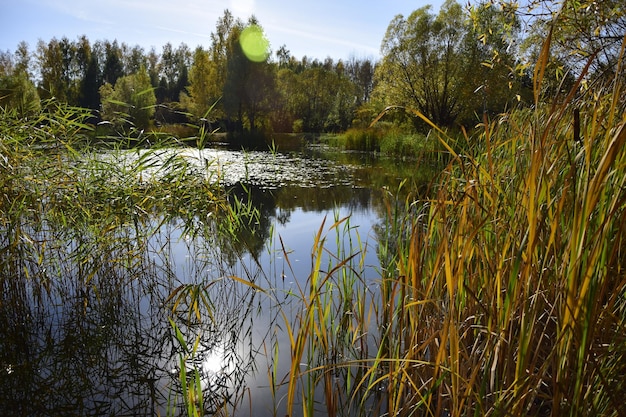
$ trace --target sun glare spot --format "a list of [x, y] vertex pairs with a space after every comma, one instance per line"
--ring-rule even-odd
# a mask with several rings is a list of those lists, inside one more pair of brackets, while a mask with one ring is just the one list
[[240, 44], [244, 53], [249, 60], [256, 62], [262, 62], [266, 60], [269, 54], [269, 43], [262, 30], [258, 25], [250, 25], [243, 30], [240, 36]]
[[220, 373], [224, 369], [223, 356], [223, 352], [219, 349], [215, 349], [208, 353], [205, 357], [202, 364], [203, 370], [205, 374], [212, 374], [214, 375]]

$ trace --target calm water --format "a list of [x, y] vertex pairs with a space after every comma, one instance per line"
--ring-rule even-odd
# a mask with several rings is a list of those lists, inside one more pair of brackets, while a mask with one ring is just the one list
[[[384, 230], [383, 191], [397, 189], [402, 177], [418, 171], [416, 164], [374, 159], [360, 154], [325, 153], [323, 148], [291, 153], [244, 152], [212, 149], [184, 152], [198, 170], [223, 173], [223, 184], [235, 196], [257, 208], [259, 215], [236, 241], [225, 243], [207, 229], [192, 237], [183, 234], [184, 225], [172, 221], [159, 226], [146, 242], [138, 243], [133, 227], [120, 231], [118, 238], [103, 248], [94, 236], [71, 234], [34, 225], [23, 225], [34, 239], [17, 259], [3, 259], [4, 269], [16, 272], [10, 279], [3, 279], [0, 318], [0, 409], [4, 415], [183, 415], [179, 377], [181, 368], [200, 371], [205, 407], [209, 415], [224, 406], [236, 415], [285, 415], [285, 377], [290, 365], [290, 350], [285, 321], [294, 321], [302, 307], [299, 302], [313, 268], [312, 251], [317, 233], [321, 230], [325, 249], [320, 266], [322, 273], [330, 271], [341, 260], [354, 256], [344, 270], [366, 284], [375, 298], [380, 273], [378, 242]], [[196, 288], [206, 297], [194, 309], [187, 289]], [[7, 236], [0, 236], [0, 248], [8, 245]], [[117, 163], [132, 164], [135, 157], [127, 157]], [[182, 358], [197, 343], [195, 354]], [[182, 331], [177, 339], [174, 324]], [[256, 286], [243, 285], [244, 280]]]

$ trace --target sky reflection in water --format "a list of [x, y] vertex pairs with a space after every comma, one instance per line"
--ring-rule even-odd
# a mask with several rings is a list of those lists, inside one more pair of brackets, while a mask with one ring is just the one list
[[[196, 353], [187, 359], [185, 367], [201, 370], [207, 412], [216, 411], [222, 404], [216, 398], [231, 398], [232, 406], [243, 415], [265, 415], [284, 406], [281, 387], [273, 398], [268, 387], [268, 367], [276, 367], [278, 377], [285, 376], [289, 365], [289, 344], [280, 310], [287, 311], [286, 318], [294, 319], [299, 310], [289, 311], [291, 305], [301, 308], [297, 296], [306, 285], [312, 266], [311, 250], [323, 221], [326, 251], [320, 269], [329, 270], [334, 259], [356, 254], [360, 278], [375, 287], [379, 267], [374, 230], [383, 208], [379, 190], [363, 186], [358, 164], [338, 163], [312, 155], [204, 150], [199, 163], [218, 163], [225, 176], [225, 184], [241, 194], [244, 188], [261, 215], [245, 247], [237, 247], [224, 262], [225, 248], [215, 244], [213, 236], [199, 236], [192, 240], [181, 237], [182, 224], [165, 224], [139, 250], [130, 230], [119, 242], [130, 242], [102, 248], [95, 246], [91, 264], [74, 264], [72, 250], [97, 237], [70, 237], [68, 242], [57, 231], [35, 231], [44, 261], [36, 265], [27, 253], [15, 261], [16, 268], [3, 271], [3, 304], [0, 315], [0, 410], [25, 415], [87, 414], [92, 415], [153, 415], [180, 414], [182, 402], [173, 403], [174, 393], [180, 389], [180, 355], [184, 353], [167, 318], [172, 316], [167, 297], [185, 284], [197, 284], [205, 289], [211, 305], [198, 321], [182, 301], [172, 318], [185, 336], [188, 347], [199, 341]], [[228, 278], [231, 274], [256, 283], [264, 293]], [[347, 216], [349, 220], [331, 230], [332, 223]], [[138, 251], [121, 263], [130, 247]], [[48, 274], [45, 280], [28, 279], [25, 270], [30, 277]], [[273, 355], [278, 345], [279, 357]]]

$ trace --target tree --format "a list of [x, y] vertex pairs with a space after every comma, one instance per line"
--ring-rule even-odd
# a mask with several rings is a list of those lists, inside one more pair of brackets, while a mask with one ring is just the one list
[[99, 87], [101, 86], [101, 77], [97, 58], [95, 54], [90, 54], [84, 77], [81, 82], [80, 105], [86, 108], [97, 110], [100, 105]]
[[382, 47], [383, 61], [377, 73], [377, 81], [387, 103], [409, 107], [418, 110], [436, 124], [443, 126], [453, 126], [459, 113], [461, 104], [459, 99], [463, 76], [461, 63], [464, 57], [460, 54], [460, 45], [467, 31], [468, 23], [460, 5], [453, 0], [448, 0], [442, 5], [439, 15], [430, 14], [430, 6], [423, 7], [415, 11], [406, 19], [400, 15], [393, 19], [383, 40]]
[[209, 52], [198, 46], [194, 53], [193, 63], [189, 75], [190, 84], [187, 88], [188, 94], [181, 92], [181, 104], [195, 116], [198, 118], [206, 117], [207, 112], [217, 101], [220, 97], [215, 95], [214, 83], [215, 79], [215, 67], [210, 60], [209, 56]]
[[296, 106], [293, 104], [296, 100], [299, 93], [298, 82], [297, 76], [291, 68], [286, 67], [282, 67], [277, 70], [275, 77], [277, 96], [271, 117], [274, 131], [283, 132], [292, 132], [293, 128], [297, 113]]
[[139, 72], [142, 67], [148, 68], [147, 58], [144, 52], [143, 48], [138, 45], [131, 47], [123, 42], [121, 46], [122, 58], [122, 64], [125, 73], [130, 74]]
[[152, 47], [146, 58], [147, 63], [147, 67], [151, 82], [152, 86], [156, 88], [159, 84], [159, 73], [160, 71], [159, 56], [155, 49]]
[[144, 66], [137, 73], [122, 77], [118, 79], [114, 87], [107, 83], [100, 88], [100, 93], [102, 100], [102, 118], [117, 124], [123, 124], [128, 121], [132, 122], [134, 126], [140, 129], [148, 128], [150, 120], [154, 113], [154, 107], [156, 103], [156, 98], [154, 94], [154, 90], [151, 85], [148, 73]]
[[[243, 22], [235, 18], [227, 8], [222, 17], [218, 18], [215, 31], [211, 33], [211, 46], [209, 50], [210, 64], [210, 70], [212, 82], [208, 92], [209, 96], [219, 98], [223, 97], [227, 73], [228, 59], [230, 55], [231, 42], [230, 41], [231, 32], [236, 28], [243, 28]], [[215, 117], [221, 119], [225, 117], [224, 102], [222, 99], [219, 104], [214, 110]]]
[[470, 124], [480, 119], [482, 114], [496, 114], [520, 102], [529, 104], [532, 94], [518, 56], [519, 32], [521, 25], [516, 15], [490, 2], [483, 2], [470, 6], [469, 11], [470, 24], [461, 48], [464, 58], [462, 65], [465, 85], [461, 92], [462, 109], [459, 119], [462, 124]]
[[15, 55], [15, 60], [8, 52], [0, 56], [0, 107], [7, 109], [14, 109], [21, 117], [40, 110], [40, 100], [35, 85], [31, 80], [28, 72], [29, 64], [28, 66], [29, 59], [28, 46], [24, 43], [20, 43]]
[[277, 51], [276, 53], [276, 57], [278, 61], [278, 64], [279, 68], [283, 68], [288, 66], [290, 62], [291, 58], [291, 56], [290, 52], [286, 47], [286, 45], [282, 45]]
[[278, 69], [276, 76], [277, 90], [279, 95], [277, 100], [278, 106], [274, 111], [273, 122], [283, 130], [292, 128], [296, 131], [321, 132], [325, 130], [336, 131], [346, 129], [352, 120], [355, 108], [356, 98], [355, 86], [346, 74], [346, 68], [342, 61], [335, 63], [330, 59], [326, 59], [324, 63], [304, 57], [300, 62], [290, 58], [287, 63]]
[[[564, 76], [568, 71], [573, 73], [573, 78], [579, 75], [585, 65], [591, 59], [590, 79], [613, 79], [620, 57], [622, 44], [626, 30], [626, 7], [622, 0], [581, 1], [535, 0], [530, 2], [523, 11], [531, 28], [525, 44], [525, 49], [531, 62], [535, 61], [543, 41], [551, 32], [551, 62], [555, 75]], [[626, 71], [622, 68], [621, 78], [626, 78]]]
[[[227, 70], [223, 93], [223, 104], [226, 115], [236, 122], [236, 130], [242, 132], [245, 121], [251, 132], [255, 132], [258, 126], [257, 122], [259, 117], [265, 115], [271, 109], [271, 98], [274, 93], [274, 77], [267, 59], [262, 62], [251, 61], [243, 52], [240, 42], [240, 36], [243, 28], [240, 24], [231, 29], [227, 62]], [[247, 24], [251, 25], [258, 25], [255, 19], [251, 18]]]
[[90, 43], [87, 38], [84, 36], [79, 39], [75, 56], [77, 61], [78, 73], [76, 77], [76, 83], [78, 87], [77, 100], [80, 106], [94, 110], [99, 109], [100, 103], [99, 88], [102, 83], [102, 79], [97, 54], [93, 53]]
[[14, 66], [16, 72], [22, 72], [28, 75], [31, 80], [34, 76], [31, 72], [31, 56], [28, 44], [23, 41], [19, 43], [14, 55], [15, 57], [15, 62]]
[[374, 86], [375, 63], [370, 59], [356, 59], [355, 57], [351, 57], [346, 64], [346, 72], [351, 82], [355, 85], [356, 93], [356, 105], [359, 106], [369, 102]]
[[[471, 7], [468, 14], [453, 0], [447, 0], [436, 16], [430, 12], [430, 6], [416, 10], [406, 19], [400, 15], [391, 22], [382, 44], [383, 60], [376, 72], [377, 87], [375, 91], [378, 99], [385, 105], [398, 105], [418, 110], [436, 124], [443, 127], [461, 124], [475, 124], [477, 114], [501, 112], [524, 95], [523, 74], [519, 73], [515, 55], [516, 38], [520, 25], [515, 16], [503, 8], [498, 8], [488, 3], [482, 3]], [[415, 118], [416, 128], [426, 127], [419, 118]]]
[[105, 58], [103, 70], [103, 81], [112, 85], [115, 85], [118, 79], [124, 75], [124, 71], [122, 57], [122, 51], [116, 40], [111, 43], [107, 41], [104, 45], [105, 49]]
[[350, 125], [353, 119], [356, 108], [356, 104], [355, 85], [351, 83], [347, 77], [341, 75], [336, 78], [334, 85], [337, 90], [332, 90], [335, 94], [324, 123], [324, 131], [329, 132], [338, 132], [345, 131]]
[[58, 39], [54, 38], [47, 44], [41, 40], [38, 44], [37, 51], [37, 57], [41, 73], [40, 94], [42, 98], [49, 98], [54, 97], [60, 101], [67, 102], [69, 95], [69, 82], [70, 76], [67, 64], [68, 59], [63, 54], [67, 52]]
[[192, 54], [187, 45], [182, 43], [175, 50], [169, 42], [163, 48], [160, 62], [161, 78], [159, 86], [161, 90], [159, 94], [163, 102], [178, 102], [180, 93], [188, 85], [188, 68], [190, 64]]

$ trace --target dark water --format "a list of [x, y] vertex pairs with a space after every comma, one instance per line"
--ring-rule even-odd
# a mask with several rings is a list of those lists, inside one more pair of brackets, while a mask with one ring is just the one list
[[428, 179], [414, 163], [382, 160], [359, 154], [325, 153], [321, 148], [286, 154], [213, 150], [187, 152], [200, 169], [223, 174], [223, 184], [236, 197], [254, 206], [259, 213], [236, 241], [226, 243], [207, 227], [192, 236], [183, 234], [185, 224], [173, 222], [163, 224], [142, 241], [137, 230], [160, 224], [130, 225], [113, 239], [103, 240], [87, 232], [58, 230], [41, 225], [24, 224], [29, 241], [11, 242], [9, 230], [0, 228], [2, 268], [0, 323], [0, 415], [46, 416], [73, 415], [185, 415], [181, 384], [181, 368], [198, 373], [207, 415], [285, 415], [285, 376], [289, 371], [291, 350], [285, 330], [289, 321], [295, 320], [303, 305], [299, 301], [314, 267], [312, 253], [318, 232], [325, 240], [320, 269], [329, 272], [340, 259], [349, 259], [351, 277], [367, 284], [374, 294], [380, 274], [378, 243], [385, 229], [383, 193], [397, 189], [403, 177], [418, 175], [411, 187]]

